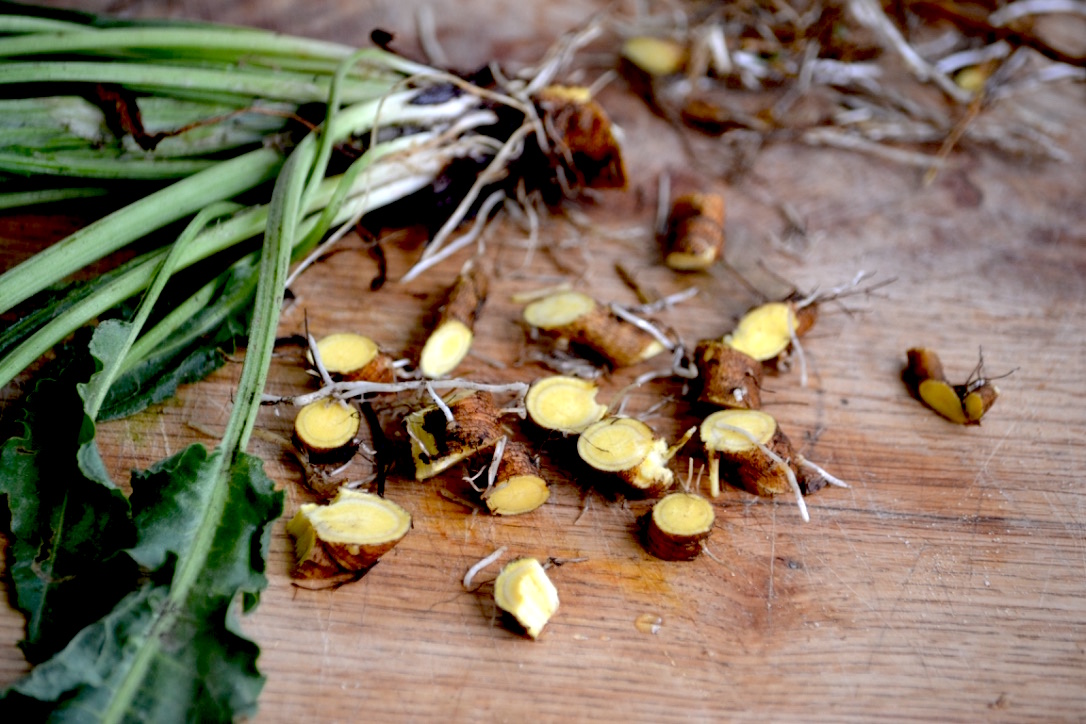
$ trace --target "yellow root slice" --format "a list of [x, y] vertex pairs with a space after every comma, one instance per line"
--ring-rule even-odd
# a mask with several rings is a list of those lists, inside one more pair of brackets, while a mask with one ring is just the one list
[[[713, 496], [719, 495], [719, 466], [712, 463], [718, 454], [728, 466], [734, 483], [755, 495], [770, 496], [794, 492], [799, 489], [794, 470], [790, 466], [795, 455], [788, 440], [779, 429], [775, 419], [766, 413], [754, 410], [722, 410], [709, 415], [703, 422], [700, 429], [701, 440], [710, 459], [710, 485]], [[779, 462], [774, 456], [785, 462]]]
[[[391, 358], [380, 352], [377, 344], [371, 338], [355, 333], [334, 333], [323, 338], [317, 342], [317, 349], [325, 369], [333, 378], [351, 381], [362, 380], [377, 382], [392, 382], [395, 376]], [[314, 364], [312, 354], [307, 352], [307, 358], [310, 364]]]
[[425, 377], [434, 378], [449, 374], [466, 356], [473, 340], [473, 330], [475, 322], [486, 300], [488, 285], [486, 276], [470, 262], [457, 277], [449, 291], [440, 311], [437, 322], [420, 355], [419, 370]]
[[799, 321], [792, 304], [784, 302], [772, 302], [756, 307], [743, 316], [735, 330], [723, 338], [725, 343], [760, 362], [765, 362], [779, 356], [787, 350], [792, 342], [793, 334], [798, 334]]
[[633, 418], [621, 417], [611, 417], [597, 422], [585, 429], [578, 438], [577, 451], [582, 460], [594, 469], [615, 474], [625, 485], [623, 492], [639, 497], [657, 494], [671, 487], [674, 482], [674, 474], [668, 467], [668, 463], [693, 433], [692, 429], [675, 445], [669, 448], [665, 440], [658, 438], [646, 424]]
[[297, 578], [310, 580], [309, 586], [335, 585], [366, 571], [403, 538], [411, 527], [411, 516], [399, 505], [373, 494], [350, 490], [341, 490], [329, 505], [305, 504], [287, 525], [288, 533], [295, 539], [295, 564], [293, 575]]
[[710, 535], [715, 519], [715, 512], [711, 503], [700, 495], [682, 492], [674, 492], [665, 496], [654, 505], [647, 521], [645, 537], [647, 550], [655, 557], [670, 561], [691, 560], [699, 555], [702, 548], [701, 543]]
[[294, 428], [295, 439], [310, 455], [319, 457], [352, 450], [351, 445], [360, 430], [360, 416], [358, 411], [343, 401], [327, 399], [317, 401], [304, 406], [298, 413], [295, 419]]
[[669, 39], [646, 36], [638, 36], [630, 38], [624, 42], [621, 51], [622, 57], [648, 75], [656, 77], [670, 75], [680, 72], [685, 65], [687, 52], [684, 46]]
[[510, 562], [501, 570], [494, 583], [494, 599], [498, 608], [510, 614], [532, 639], [537, 639], [547, 623], [559, 607], [558, 593], [539, 561], [533, 558], [521, 558]]
[[958, 424], [964, 424], [968, 422], [961, 399], [950, 384], [944, 380], [926, 379], [920, 382], [918, 386], [918, 394], [922, 401], [933, 410], [947, 419]]
[[614, 367], [630, 366], [648, 359], [664, 351], [665, 347], [653, 334], [616, 316], [589, 296], [578, 292], [568, 291], [547, 296], [526, 306], [522, 316], [528, 324], [586, 347], [601, 356]]
[[482, 449], [494, 445], [503, 434], [499, 422], [499, 413], [489, 392], [458, 390], [443, 400], [454, 419], [449, 422], [444, 411], [435, 405], [412, 412], [407, 416], [405, 423], [411, 446], [417, 480], [423, 480], [435, 476]]
[[607, 407], [596, 402], [597, 386], [592, 382], [574, 377], [557, 375], [539, 379], [532, 384], [525, 398], [525, 404], [527, 413], [534, 423], [542, 428], [569, 434], [579, 433], [592, 424], [600, 420], [606, 413]]
[[484, 500], [489, 510], [495, 514], [508, 516], [528, 513], [542, 506], [549, 497], [549, 489], [525, 444], [517, 442], [510, 442], [505, 446], [496, 476], [495, 485], [487, 490]]
[[435, 378], [443, 376], [455, 369], [469, 352], [473, 339], [473, 331], [460, 321], [451, 319], [440, 324], [428, 338], [421, 352], [419, 362], [419, 370], [426, 378]]
[[725, 240], [724, 235], [725, 205], [723, 196], [716, 194], [693, 193], [680, 196], [674, 201], [669, 217], [666, 241], [667, 247], [665, 263], [669, 268], [679, 271], [698, 271], [707, 269], [718, 259], [723, 249]]

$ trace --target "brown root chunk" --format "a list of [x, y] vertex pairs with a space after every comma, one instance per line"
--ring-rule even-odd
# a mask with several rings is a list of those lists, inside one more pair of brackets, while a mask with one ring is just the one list
[[[337, 380], [356, 381], [360, 380], [383, 383], [393, 382], [395, 378], [395, 371], [392, 358], [380, 351], [376, 343], [368, 337], [353, 333], [336, 333], [326, 336], [317, 342], [317, 349], [324, 367], [331, 377]], [[307, 356], [310, 364], [315, 364], [311, 354]]]
[[791, 444], [771, 415], [757, 410], [722, 410], [708, 416], [701, 425], [700, 434], [709, 461], [711, 490], [714, 497], [719, 494], [720, 471], [722, 462], [729, 482], [753, 494], [766, 497], [796, 492], [799, 484], [793, 464], [796, 456]]
[[361, 420], [359, 411], [347, 403], [339, 400], [326, 399], [307, 404], [299, 410], [294, 423], [294, 437], [296, 444], [306, 452], [309, 460], [315, 462], [322, 462], [352, 457], [355, 451]]
[[668, 463], [694, 433], [695, 428], [691, 428], [675, 445], [669, 447], [664, 439], [656, 437], [654, 432], [644, 423], [633, 418], [623, 417], [610, 417], [602, 420], [590, 426], [580, 434], [577, 444], [578, 453], [583, 461], [596, 470], [613, 474], [623, 485], [622, 493], [632, 497], [645, 497], [660, 494], [674, 484], [674, 474], [668, 467]]
[[528, 416], [535, 424], [544, 429], [557, 431], [566, 434], [577, 434], [606, 415], [607, 407], [596, 402], [597, 386], [592, 382], [575, 377], [556, 375], [537, 380], [532, 384], [525, 398], [525, 405]]
[[312, 588], [334, 586], [361, 576], [403, 538], [411, 527], [411, 517], [402, 507], [377, 495], [353, 490], [342, 490], [329, 504], [321, 505], [311, 503], [303, 505], [287, 525], [288, 533], [295, 539], [295, 564], [293, 572], [297, 585]]
[[748, 355], [718, 340], [702, 340], [696, 349], [694, 359], [699, 374], [700, 388], [698, 401], [723, 408], [758, 409], [761, 405], [761, 385], [764, 369], [762, 364]]
[[717, 260], [723, 251], [725, 240], [724, 234], [725, 204], [723, 196], [718, 194], [692, 193], [677, 197], [673, 203], [667, 225], [665, 263], [669, 268], [679, 271], [698, 271], [707, 269]]
[[517, 515], [534, 511], [545, 503], [549, 497], [549, 489], [527, 447], [523, 443], [511, 442], [506, 445], [498, 468], [494, 486], [487, 489], [484, 495], [484, 501], [491, 512], [498, 515]]
[[498, 608], [509, 614], [532, 639], [537, 639], [541, 633], [543, 628], [560, 606], [557, 590], [549, 579], [543, 567], [536, 558], [519, 558], [505, 565], [494, 582], [494, 599]]
[[630, 366], [646, 360], [664, 351], [664, 345], [652, 334], [620, 318], [588, 296], [579, 292], [567, 291], [549, 295], [526, 306], [523, 315], [525, 322], [544, 331], [588, 348], [598, 354], [614, 367]]
[[715, 521], [715, 512], [711, 503], [700, 495], [682, 492], [673, 492], [657, 501], [645, 519], [645, 544], [649, 553], [658, 558], [671, 561], [692, 560], [700, 554], [703, 541], [709, 537]]
[[411, 441], [411, 448], [417, 480], [424, 480], [440, 473], [484, 448], [494, 445], [503, 434], [501, 427], [498, 423], [499, 414], [490, 392], [458, 390], [443, 400], [453, 419], [449, 421], [444, 410], [436, 405], [427, 407], [408, 414], [405, 424]]
[[983, 362], [979, 363], [968, 381], [961, 385], [951, 385], [944, 376], [943, 368], [937, 353], [928, 348], [912, 348], [907, 351], [907, 363], [902, 376], [911, 393], [931, 409], [952, 422], [959, 424], [980, 424], [981, 419], [999, 397], [999, 390], [991, 381], [983, 377]]
[[470, 266], [459, 274], [444, 303], [433, 331], [421, 351], [419, 362], [419, 370], [425, 377], [434, 378], [449, 374], [464, 358], [470, 349], [473, 339], [475, 322], [485, 302], [488, 287], [486, 276], [473, 266]]
[[573, 186], [621, 189], [626, 187], [627, 179], [621, 148], [614, 134], [610, 120], [601, 106], [593, 100], [588, 88], [553, 85], [543, 89], [536, 99], [545, 127], [559, 148], [556, 158], [561, 159], [566, 172], [573, 175]]

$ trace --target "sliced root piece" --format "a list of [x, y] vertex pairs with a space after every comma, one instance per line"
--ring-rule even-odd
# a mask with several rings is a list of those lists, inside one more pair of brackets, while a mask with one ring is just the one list
[[647, 551], [658, 558], [671, 561], [693, 560], [701, 553], [703, 541], [709, 537], [715, 520], [715, 512], [711, 502], [699, 495], [682, 492], [673, 492], [657, 501], [645, 520], [645, 543]]
[[694, 359], [698, 369], [700, 385], [698, 401], [719, 407], [741, 409], [758, 409], [761, 405], [761, 385], [764, 373], [763, 365], [752, 357], [718, 340], [703, 340], [696, 349]]
[[533, 558], [521, 558], [510, 562], [502, 569], [494, 583], [494, 597], [496, 605], [511, 616], [516, 622], [532, 639], [537, 639], [545, 626], [560, 606], [558, 593], [539, 561]]
[[719, 494], [720, 459], [730, 482], [754, 494], [765, 497], [796, 492], [798, 484], [795, 470], [792, 466], [796, 456], [791, 444], [771, 415], [757, 410], [722, 410], [708, 416], [701, 425], [700, 436], [710, 462], [710, 484], [713, 497]]
[[[376, 343], [368, 337], [354, 333], [337, 333], [326, 336], [317, 342], [317, 348], [322, 364], [331, 377], [336, 380], [390, 383], [395, 380], [395, 370], [392, 358], [381, 351]], [[309, 364], [314, 364], [313, 354], [307, 354]]]
[[722, 254], [725, 241], [724, 233], [725, 203], [722, 195], [706, 193], [693, 193], [680, 196], [675, 199], [669, 216], [665, 238], [665, 263], [669, 268], [679, 271], [700, 271], [709, 268]]
[[287, 525], [288, 532], [295, 540], [295, 564], [293, 572], [297, 585], [312, 588], [333, 586], [361, 576], [403, 538], [411, 527], [411, 517], [402, 507], [377, 495], [353, 490], [341, 490], [329, 505], [305, 504]]
[[587, 295], [578, 292], [568, 291], [547, 296], [526, 306], [523, 315], [525, 322], [555, 336], [562, 337], [588, 348], [603, 358], [614, 367], [630, 366], [646, 360], [664, 351], [665, 347], [653, 334], [619, 317]]
[[526, 411], [531, 420], [539, 427], [567, 434], [576, 434], [603, 418], [607, 410], [606, 406], [596, 402], [598, 387], [592, 382], [575, 377], [557, 375], [539, 379], [532, 384], [525, 398]]
[[432, 378], [441, 377], [453, 371], [467, 355], [473, 341], [474, 325], [485, 301], [487, 292], [487, 281], [485, 276], [472, 265], [458, 275], [439, 314], [438, 321], [422, 350], [419, 361], [419, 370], [425, 377]]
[[683, 70], [687, 59], [687, 50], [685, 46], [671, 39], [647, 36], [636, 36], [628, 39], [622, 44], [621, 53], [623, 59], [648, 76], [657, 77], [675, 74]]
[[310, 462], [327, 462], [349, 458], [353, 455], [357, 447], [357, 437], [360, 428], [361, 420], [359, 411], [347, 403], [339, 400], [326, 399], [307, 404], [299, 410], [294, 423], [294, 437], [296, 444], [306, 452]]
[[983, 377], [983, 362], [979, 363], [968, 381], [961, 385], [951, 385], [946, 379], [938, 355], [930, 348], [912, 348], [907, 351], [907, 363], [902, 376], [911, 393], [931, 409], [952, 422], [959, 424], [980, 424], [981, 419], [999, 397], [999, 389], [990, 380]]
[[792, 302], [770, 302], [754, 308], [744, 315], [734, 331], [723, 338], [724, 343], [746, 354], [759, 362], [768, 363], [779, 360], [789, 351], [794, 339], [808, 331], [816, 319], [816, 306], [810, 305], [798, 310]]
[[597, 422], [585, 429], [578, 438], [577, 451], [582, 460], [596, 470], [613, 474], [623, 485], [621, 492], [631, 497], [645, 497], [659, 494], [668, 489], [674, 484], [674, 475], [667, 464], [694, 432], [693, 428], [675, 445], [669, 447], [664, 439], [658, 438], [649, 426], [637, 419], [625, 417], [611, 417]]
[[549, 489], [527, 447], [523, 443], [511, 442], [505, 446], [497, 473], [494, 485], [487, 490], [483, 497], [487, 507], [493, 514], [510, 516], [531, 512], [543, 505], [549, 499]]
[[490, 392], [458, 390], [441, 400], [452, 417], [451, 422], [442, 406], [434, 405], [409, 413], [405, 422], [411, 446], [417, 481], [435, 476], [482, 449], [494, 445], [503, 434], [499, 421], [499, 413]]

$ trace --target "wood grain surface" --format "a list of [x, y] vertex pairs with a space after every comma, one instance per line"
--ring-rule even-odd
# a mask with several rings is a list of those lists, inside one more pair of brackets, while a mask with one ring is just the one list
[[[664, 295], [696, 286], [696, 298], [657, 316], [689, 342], [723, 334], [756, 298], [725, 271], [680, 276], [664, 268], [651, 232], [658, 172], [696, 173], [728, 194], [728, 260], [771, 297], [787, 290], [775, 274], [806, 290], [836, 286], [864, 270], [896, 281], [873, 294], [826, 305], [804, 344], [810, 381], [801, 387], [798, 371], [768, 378], [762, 400], [803, 454], [851, 484], [849, 489], [827, 488], [807, 498], [812, 521], [804, 524], [792, 500], [765, 500], [728, 488], [719, 499], [708, 555], [684, 564], [652, 559], [637, 541], [635, 520], [649, 504], [611, 500], [563, 466], [561, 440], [537, 440], [552, 487], [551, 502], [530, 515], [498, 519], [472, 510], [440, 492], [457, 486], [458, 473], [421, 484], [395, 476], [387, 492], [415, 517], [411, 534], [362, 580], [331, 591], [301, 590], [290, 583], [291, 544], [282, 519], [274, 528], [266, 594], [243, 628], [262, 646], [261, 668], [268, 678], [257, 721], [694, 721], [743, 720], [1081, 720], [1086, 710], [1086, 366], [1086, 93], [1082, 84], [1055, 87], [1015, 99], [1066, 131], [1060, 143], [1074, 158], [1066, 163], [1029, 162], [967, 147], [952, 155], [949, 168], [926, 187], [919, 171], [858, 154], [786, 144], [763, 147], [750, 172], [731, 184], [721, 178], [728, 158], [709, 138], [680, 138], [615, 81], [599, 97], [626, 134], [631, 187], [545, 221], [535, 253], [528, 253], [526, 230], [505, 218], [485, 236], [493, 280], [473, 351], [457, 375], [484, 381], [530, 381], [545, 371], [530, 361], [513, 293], [566, 281], [604, 300], [635, 302], [613, 267], [620, 260], [642, 284]], [[394, 353], [414, 355], [424, 339], [430, 314], [467, 255], [451, 259], [415, 281], [367, 290], [377, 268], [355, 238], [299, 279], [280, 334], [360, 330]], [[206, 381], [184, 388], [175, 400], [102, 429], [102, 453], [117, 480], [195, 441], [212, 446], [227, 420], [240, 359]], [[436, 4], [439, 35], [458, 66], [535, 51], [593, 9], [579, 3], [455, 3]], [[413, 4], [248, 2], [230, 5], [177, 1], [164, 7], [170, 14], [256, 24], [358, 43], [377, 24], [411, 38]], [[908, 346], [935, 347], [954, 381], [965, 380], [982, 348], [989, 373], [1015, 372], [999, 383], [1003, 395], [980, 427], [956, 427], [909, 397], [899, 377]], [[489, 595], [498, 564], [479, 573], [470, 592], [460, 584], [469, 566], [504, 545], [503, 562], [524, 554], [561, 562], [549, 570], [562, 606], [537, 642], [505, 629]], [[251, 447], [286, 493], [286, 516], [310, 499], [289, 448], [292, 409], [266, 408]], [[675, 380], [656, 380], [633, 392], [627, 410], [635, 414], [664, 403], [647, 421], [670, 439], [698, 421]], [[0, 613], [0, 685], [28, 670], [18, 648], [23, 619], [5, 604]], [[268, 392], [290, 395], [311, 388], [299, 349], [284, 348], [272, 371]], [[12, 261], [41, 245], [29, 231], [50, 220], [4, 217], [5, 258]], [[421, 250], [418, 235], [400, 234], [383, 242], [395, 281]], [[656, 360], [603, 378], [603, 400], [662, 363]], [[777, 204], [791, 204], [807, 224], [806, 236], [789, 236]], [[672, 464], [680, 474], [703, 459], [693, 443]], [[159, 5], [134, 2], [128, 11], [149, 14]], [[365, 475], [366, 461], [356, 460], [350, 474]]]

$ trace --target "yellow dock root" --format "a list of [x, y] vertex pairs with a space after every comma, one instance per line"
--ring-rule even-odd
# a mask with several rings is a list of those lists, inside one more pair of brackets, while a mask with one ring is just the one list
[[567, 291], [550, 295], [526, 305], [523, 315], [525, 322], [546, 332], [584, 346], [601, 356], [614, 367], [630, 366], [646, 360], [664, 351], [665, 347], [654, 335], [616, 316], [589, 296], [579, 292]]
[[793, 333], [798, 334], [799, 321], [792, 304], [785, 302], [771, 302], [754, 308], [744, 315], [734, 331], [724, 337], [724, 343], [760, 362], [766, 362], [774, 359], [786, 352], [792, 343]]
[[[990, 381], [980, 377], [962, 385], [951, 385], [945, 378], [940, 359], [934, 351], [928, 348], [912, 348], [907, 351], [907, 364], [902, 376], [910, 391], [931, 409], [948, 420], [958, 424], [980, 424], [981, 419], [991, 407], [999, 396], [999, 389]], [[978, 371], [983, 368], [978, 364]]]
[[708, 416], [701, 425], [700, 436], [710, 462], [710, 487], [712, 496], [716, 497], [720, 491], [718, 455], [729, 473], [729, 480], [739, 487], [759, 496], [774, 496], [798, 491], [798, 481], [792, 463], [796, 456], [790, 442], [771, 415], [755, 410], [722, 410]]
[[603, 417], [607, 410], [606, 406], [596, 402], [598, 387], [592, 382], [575, 377], [556, 375], [537, 380], [532, 384], [525, 398], [525, 405], [528, 416], [538, 427], [567, 434], [577, 434]]
[[673, 203], [667, 224], [665, 262], [669, 268], [679, 271], [701, 271], [710, 267], [722, 254], [725, 241], [724, 231], [725, 207], [724, 197], [718, 194], [692, 193], [677, 197]]
[[405, 536], [411, 526], [411, 517], [401, 506], [371, 493], [342, 489], [330, 504], [304, 504], [287, 525], [287, 531], [295, 540], [295, 564], [293, 572], [297, 585], [312, 588], [333, 586], [358, 577], [370, 568]]
[[443, 400], [453, 417], [452, 421], [448, 420], [444, 411], [436, 405], [417, 410], [407, 416], [405, 423], [411, 442], [411, 449], [417, 480], [422, 480], [435, 476], [484, 448], [494, 445], [504, 434], [498, 422], [500, 415], [489, 392], [458, 390]]
[[675, 492], [667, 495], [655, 503], [645, 522], [645, 545], [649, 553], [658, 558], [669, 561], [692, 560], [700, 554], [703, 541], [709, 537], [715, 521], [715, 512], [711, 503], [700, 495], [682, 492]]
[[[395, 372], [391, 357], [381, 352], [373, 340], [363, 335], [352, 333], [336, 333], [326, 336], [317, 342], [317, 349], [324, 367], [331, 377], [337, 380], [356, 381], [360, 380], [383, 383], [394, 382]], [[313, 356], [308, 354], [309, 363], [314, 364]]]
[[644, 423], [633, 418], [623, 417], [610, 417], [602, 420], [590, 426], [580, 434], [577, 444], [578, 453], [583, 461], [596, 470], [613, 474], [623, 484], [621, 492], [632, 497], [644, 497], [660, 494], [674, 484], [674, 474], [668, 467], [668, 463], [694, 433], [695, 428], [691, 428], [675, 445], [669, 447], [664, 439], [656, 437], [654, 432]]
[[524, 514], [536, 510], [548, 500], [550, 491], [526, 445], [518, 442], [510, 442], [505, 447], [497, 472], [495, 483], [484, 495], [484, 501], [488, 509], [494, 514], [507, 516]]
[[762, 364], [748, 355], [718, 340], [702, 340], [695, 349], [694, 362], [698, 369], [699, 391], [697, 401], [719, 407], [741, 409], [758, 409], [761, 405], [761, 385], [764, 373]]
[[532, 639], [537, 639], [545, 626], [559, 607], [558, 593], [539, 561], [533, 558], [521, 558], [510, 562], [502, 569], [494, 583], [494, 600], [499, 609], [508, 613]]
[[437, 378], [450, 373], [457, 367], [470, 350], [474, 334], [474, 324], [485, 302], [487, 291], [487, 281], [485, 276], [472, 265], [459, 274], [444, 303], [433, 331], [421, 351], [419, 361], [419, 371], [427, 378]]
[[360, 415], [357, 409], [345, 402], [339, 400], [325, 399], [308, 404], [300, 409], [294, 421], [294, 437], [297, 444], [308, 453], [310, 459], [318, 461], [353, 455], [356, 437], [360, 428]]

